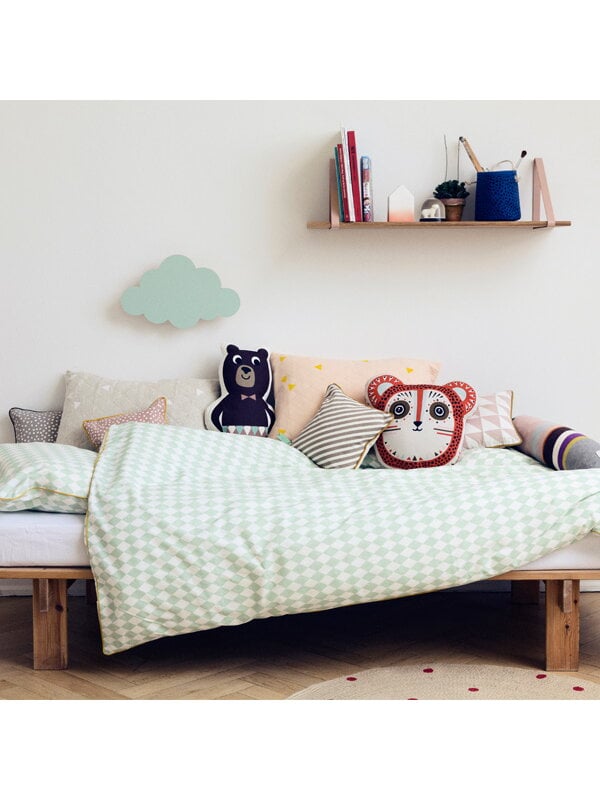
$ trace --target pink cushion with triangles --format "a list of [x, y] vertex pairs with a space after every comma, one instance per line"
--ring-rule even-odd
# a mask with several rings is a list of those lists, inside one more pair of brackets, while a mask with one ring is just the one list
[[117, 414], [83, 422], [83, 427], [94, 449], [99, 449], [102, 443], [104, 436], [110, 427], [128, 422], [138, 422], [156, 424], [167, 424], [167, 401], [165, 397], [159, 397], [147, 408], [140, 411]]
[[512, 421], [513, 392], [509, 389], [494, 394], [479, 396], [476, 408], [465, 421], [464, 448], [468, 449], [480, 447], [506, 447], [520, 444], [522, 440]]

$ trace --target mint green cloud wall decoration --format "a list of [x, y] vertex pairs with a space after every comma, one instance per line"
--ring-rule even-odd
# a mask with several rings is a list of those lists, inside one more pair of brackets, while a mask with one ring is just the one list
[[232, 316], [239, 310], [240, 298], [234, 290], [222, 287], [218, 275], [212, 270], [205, 268], [197, 268], [190, 259], [182, 255], [172, 255], [162, 261], [158, 268], [147, 271], [143, 276], [138, 286], [128, 288], [121, 297], [121, 307], [130, 315], [143, 315], [148, 321], [159, 324], [168, 321], [177, 328], [187, 328], [193, 326], [200, 320], [212, 320], [218, 317]]

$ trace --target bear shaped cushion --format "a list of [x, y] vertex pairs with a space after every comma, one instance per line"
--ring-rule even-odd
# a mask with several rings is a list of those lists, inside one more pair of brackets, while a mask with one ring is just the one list
[[219, 371], [221, 396], [205, 409], [205, 424], [209, 430], [258, 436], [267, 436], [274, 422], [275, 415], [270, 396], [272, 389], [272, 376], [268, 352], [264, 347], [254, 351], [241, 349], [233, 344], [228, 344]]
[[373, 378], [367, 385], [367, 400], [374, 408], [394, 414], [394, 421], [376, 440], [376, 455], [382, 465], [391, 468], [409, 469], [440, 466], [455, 463], [460, 456], [463, 441], [465, 417], [476, 407], [477, 397], [475, 390], [469, 385], [460, 381], [453, 381], [441, 386], [430, 384], [407, 385], [394, 376], [385, 374]]

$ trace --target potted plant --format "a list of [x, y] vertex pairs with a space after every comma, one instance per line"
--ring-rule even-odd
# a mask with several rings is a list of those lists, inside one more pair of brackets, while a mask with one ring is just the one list
[[462, 215], [466, 200], [469, 194], [465, 187], [465, 182], [460, 182], [455, 179], [445, 181], [436, 186], [433, 195], [445, 205], [446, 221], [461, 221]]

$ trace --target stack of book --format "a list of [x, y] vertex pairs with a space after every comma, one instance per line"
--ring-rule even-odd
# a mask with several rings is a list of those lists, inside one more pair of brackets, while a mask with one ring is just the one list
[[341, 222], [373, 222], [373, 213], [371, 175], [371, 159], [365, 155], [359, 158], [357, 148], [355, 131], [341, 127], [341, 141], [334, 149], [340, 216]]

